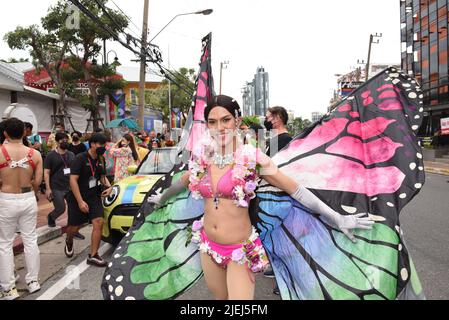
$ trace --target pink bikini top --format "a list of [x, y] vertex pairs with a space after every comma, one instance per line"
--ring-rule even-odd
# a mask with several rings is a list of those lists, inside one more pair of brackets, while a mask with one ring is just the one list
[[233, 199], [233, 190], [235, 186], [232, 180], [233, 170], [232, 166], [218, 181], [216, 189], [212, 186], [212, 180], [210, 172], [211, 172], [211, 168], [209, 165], [206, 175], [202, 179], [199, 184], [199, 190], [198, 190], [203, 198], [215, 198], [215, 191], [218, 198]]

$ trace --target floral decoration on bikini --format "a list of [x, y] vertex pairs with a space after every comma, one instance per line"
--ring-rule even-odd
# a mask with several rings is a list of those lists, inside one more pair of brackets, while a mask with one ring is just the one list
[[204, 217], [200, 220], [195, 221], [191, 227], [190, 232], [189, 240], [193, 243], [197, 244], [199, 248], [199, 251], [209, 255], [219, 265], [225, 268], [228, 263], [232, 261], [241, 265], [247, 264], [248, 268], [255, 273], [262, 272], [267, 268], [269, 261], [255, 228], [254, 227], [250, 237], [246, 242], [242, 244], [240, 248], [234, 250], [230, 256], [223, 256], [219, 254], [211, 248], [210, 243], [206, 241], [202, 242], [201, 234], [203, 229]]
[[[235, 153], [232, 172], [232, 181], [234, 184], [233, 193], [233, 200], [237, 207], [247, 208], [249, 206], [249, 202], [256, 197], [255, 191], [257, 187], [258, 173], [259, 167], [256, 160], [258, 150], [251, 145], [243, 145], [239, 147]], [[207, 141], [203, 141], [201, 151], [194, 154], [193, 159], [189, 161], [189, 165], [190, 175], [189, 180], [190, 182], [189, 189], [192, 193], [192, 197], [196, 200], [204, 199], [203, 198], [200, 193], [199, 188], [202, 180], [207, 173], [207, 169], [211, 162], [210, 161], [215, 151], [207, 145]]]

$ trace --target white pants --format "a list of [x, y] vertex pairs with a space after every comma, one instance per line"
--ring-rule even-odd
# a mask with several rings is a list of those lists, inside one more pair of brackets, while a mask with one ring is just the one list
[[20, 230], [24, 248], [25, 259], [28, 272], [25, 279], [27, 283], [38, 280], [38, 275], [40, 267], [40, 254], [37, 242], [37, 233], [36, 229], [38, 208], [35, 193], [33, 192], [22, 194], [8, 194], [0, 192], [0, 289], [7, 291], [15, 287], [14, 264], [13, 245], [15, 237], [16, 231]]

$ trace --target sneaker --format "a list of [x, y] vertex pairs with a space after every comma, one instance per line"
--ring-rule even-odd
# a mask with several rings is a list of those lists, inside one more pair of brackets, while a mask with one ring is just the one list
[[276, 285], [276, 286], [273, 290], [273, 294], [278, 295], [280, 295], [279, 287]]
[[268, 278], [275, 278], [274, 272], [272, 268], [268, 269], [268, 270], [264, 272], [264, 276]]
[[70, 244], [66, 241], [65, 248], [64, 247], [64, 252], [67, 258], [72, 258], [74, 254], [73, 244], [74, 243]]
[[74, 238], [81, 240], [85, 240], [85, 236], [78, 232], [77, 231], [74, 235]]
[[39, 285], [38, 281], [31, 281], [31, 282], [27, 284], [29, 293], [32, 294], [41, 290], [40, 283]]
[[7, 291], [0, 291], [0, 300], [14, 300], [20, 297], [18, 293], [16, 288], [15, 287]]
[[98, 254], [98, 253], [93, 256], [92, 257], [89, 253], [87, 260], [87, 264], [99, 267], [105, 267], [107, 266], [107, 262], [102, 258], [101, 258]]
[[50, 216], [52, 215], [48, 215], [47, 217], [47, 221], [48, 227], [52, 228], [56, 227], [56, 225], [55, 220]]

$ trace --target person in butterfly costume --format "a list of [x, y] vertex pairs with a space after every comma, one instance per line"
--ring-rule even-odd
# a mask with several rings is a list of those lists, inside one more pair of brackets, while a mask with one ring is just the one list
[[[283, 190], [315, 212], [321, 214], [352, 240], [355, 241], [351, 231], [355, 229], [371, 229], [373, 222], [363, 214], [352, 216], [343, 216], [330, 208], [309, 191], [286, 176], [272, 163], [271, 159], [259, 150], [249, 145], [238, 145], [236, 131], [241, 120], [240, 108], [235, 100], [226, 96], [217, 96], [205, 110], [205, 116], [212, 139], [218, 146], [219, 152], [207, 150], [208, 156], [201, 150], [189, 165], [189, 172], [184, 173], [179, 180], [163, 193], [159, 193], [149, 198], [148, 202], [161, 206], [169, 199], [179, 194], [188, 187], [196, 200], [204, 200], [205, 214], [204, 219], [193, 222], [192, 241], [198, 243], [201, 254], [201, 263], [208, 286], [216, 299], [253, 299], [255, 283], [253, 273], [264, 271], [268, 261], [260, 239], [250, 220], [248, 208], [250, 200], [255, 197], [258, 175], [256, 167], [260, 167], [261, 176], [274, 186]], [[225, 155], [226, 150], [233, 151]]]
[[[172, 172], [161, 179], [148, 194], [131, 229], [117, 248], [104, 276], [102, 289], [105, 299], [174, 299], [188, 290], [205, 274], [206, 281], [217, 299], [253, 297], [252, 277], [248, 270], [263, 270], [267, 255], [273, 268], [282, 299], [418, 299], [424, 296], [415, 268], [406, 248], [399, 220], [399, 212], [419, 191], [424, 183], [422, 154], [414, 132], [419, 128], [422, 111], [420, 89], [414, 80], [394, 69], [387, 69], [361, 87], [331, 113], [299, 135], [269, 162], [259, 153], [243, 148], [236, 149], [234, 168], [227, 171], [214, 165], [209, 171], [196, 152], [187, 174], [185, 162], [177, 165]], [[234, 113], [233, 103], [211, 103], [212, 99], [206, 99], [211, 110], [207, 117], [212, 137], [225, 144], [234, 135], [214, 133], [214, 126], [236, 126], [239, 115]], [[197, 132], [192, 144], [197, 147], [203, 134], [199, 125], [206, 112], [199, 113], [202, 102], [195, 106], [193, 119], [198, 127], [195, 131], [189, 123], [190, 134]], [[227, 274], [239, 271], [237, 284], [224, 285], [224, 271], [216, 265], [227, 266]], [[232, 212], [237, 223], [225, 226], [217, 224]], [[231, 155], [211, 160], [220, 165], [232, 162]], [[254, 191], [258, 163], [262, 179]], [[233, 178], [244, 180], [246, 189], [233, 184]], [[203, 83], [198, 85], [198, 94], [204, 98], [202, 87], [214, 91]], [[247, 203], [252, 224], [256, 229], [247, 237], [252, 225], [248, 221]], [[227, 228], [223, 238], [218, 237], [217, 230]], [[201, 78], [208, 81], [206, 69], [202, 68]], [[227, 212], [222, 212], [225, 204], [229, 206]], [[260, 233], [261, 249], [256, 232]], [[229, 250], [227, 243], [236, 246]], [[272, 168], [272, 175], [264, 174]]]

